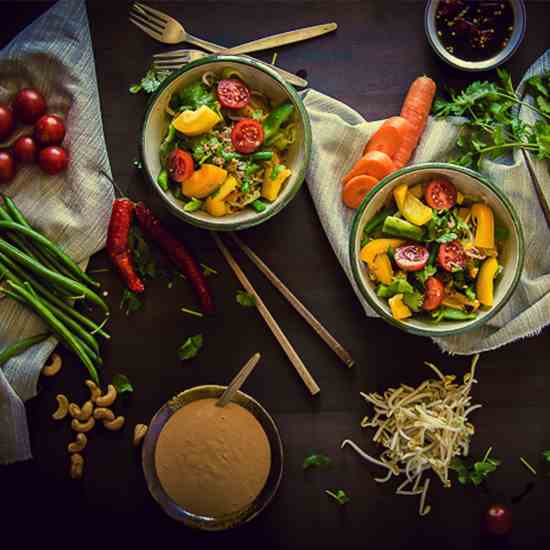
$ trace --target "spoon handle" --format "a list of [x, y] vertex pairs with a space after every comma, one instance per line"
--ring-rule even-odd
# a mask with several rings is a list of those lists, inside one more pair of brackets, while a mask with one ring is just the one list
[[261, 358], [260, 353], [255, 353], [248, 361], [234, 378], [217, 401], [215, 406], [222, 407], [231, 401], [234, 396], [239, 390]]

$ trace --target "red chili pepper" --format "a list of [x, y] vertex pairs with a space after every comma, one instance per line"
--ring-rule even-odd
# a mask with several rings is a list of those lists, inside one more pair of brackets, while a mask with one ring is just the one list
[[124, 280], [129, 290], [138, 293], [142, 293], [145, 288], [143, 283], [135, 271], [132, 260], [131, 252], [128, 246], [128, 236], [134, 210], [134, 204], [128, 198], [123, 198], [114, 200], [108, 231], [107, 244], [108, 254]]
[[200, 300], [202, 309], [206, 313], [213, 313], [215, 308], [207, 285], [204, 277], [194, 258], [190, 255], [185, 246], [172, 235], [143, 203], [137, 203], [135, 207], [135, 213], [139, 225], [161, 248], [168, 256], [183, 272], [190, 280]]

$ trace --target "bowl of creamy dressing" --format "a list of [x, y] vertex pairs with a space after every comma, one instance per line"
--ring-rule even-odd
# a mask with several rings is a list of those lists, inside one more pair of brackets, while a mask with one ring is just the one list
[[223, 407], [217, 407], [216, 402], [226, 388], [226, 386], [206, 385], [192, 388], [178, 394], [161, 407], [152, 420], [142, 448], [142, 461], [145, 478], [151, 495], [170, 517], [193, 528], [214, 531], [235, 527], [253, 519], [270, 503], [278, 488], [283, 472], [283, 447], [277, 426], [267, 411], [249, 395], [239, 391], [230, 403]]

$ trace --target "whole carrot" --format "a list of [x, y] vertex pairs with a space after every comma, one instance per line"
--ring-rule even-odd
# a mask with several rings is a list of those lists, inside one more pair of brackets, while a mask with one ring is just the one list
[[134, 204], [128, 198], [123, 198], [114, 200], [108, 231], [107, 244], [107, 250], [112, 262], [117, 268], [121, 276], [124, 280], [129, 290], [138, 293], [142, 293], [145, 288], [143, 283], [135, 271], [132, 260], [131, 252], [128, 246], [128, 237], [132, 218], [134, 210]]
[[204, 277], [194, 258], [190, 255], [185, 246], [170, 233], [153, 214], [150, 209], [146, 207], [144, 203], [137, 203], [135, 207], [135, 213], [137, 221], [142, 230], [159, 245], [177, 267], [181, 269], [191, 282], [200, 300], [202, 309], [206, 313], [212, 313], [214, 310], [214, 304]]
[[436, 90], [436, 85], [433, 80], [425, 76], [421, 76], [414, 81], [410, 87], [402, 107], [401, 116], [411, 123], [411, 130], [403, 133], [403, 140], [397, 152], [392, 159], [397, 170], [408, 163], [423, 133], [432, 105]]

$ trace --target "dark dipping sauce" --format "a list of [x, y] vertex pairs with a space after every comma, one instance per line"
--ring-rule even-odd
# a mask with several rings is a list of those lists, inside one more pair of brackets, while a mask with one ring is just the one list
[[438, 37], [447, 51], [454, 56], [467, 61], [480, 61], [493, 57], [505, 48], [512, 34], [514, 21], [514, 14], [512, 6], [508, 0], [492, 1], [441, 0], [436, 11], [436, 28]]

